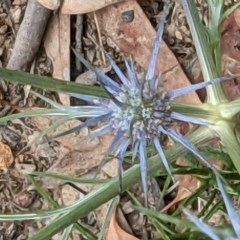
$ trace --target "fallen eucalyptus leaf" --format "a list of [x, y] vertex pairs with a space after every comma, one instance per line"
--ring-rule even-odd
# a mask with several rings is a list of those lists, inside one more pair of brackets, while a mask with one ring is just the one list
[[66, 0], [68, 1], [60, 0], [39, 0], [37, 1], [45, 7], [52, 10], [58, 10], [58, 8], [61, 8], [61, 13], [66, 14], [82, 14], [95, 11], [102, 8], [115, 3], [121, 2], [124, 0], [97, 0], [99, 1], [93, 0], [88, 0], [87, 2], [84, 0]]

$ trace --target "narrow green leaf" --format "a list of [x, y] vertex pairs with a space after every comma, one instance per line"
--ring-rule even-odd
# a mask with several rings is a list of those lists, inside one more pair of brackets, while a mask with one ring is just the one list
[[68, 240], [70, 237], [73, 227], [74, 224], [71, 225], [65, 229], [61, 237], [61, 240]]
[[56, 109], [36, 109], [38, 110], [33, 110], [28, 112], [24, 112], [8, 115], [0, 118], [0, 124], [3, 124], [7, 122], [7, 121], [11, 121], [17, 119], [29, 117], [49, 116], [63, 116], [70, 115], [65, 111], [64, 111]]
[[83, 94], [87, 95], [91, 95], [101, 97], [108, 97], [103, 88], [99, 87], [86, 85], [72, 82], [69, 82], [52, 78], [43, 76], [35, 75], [23, 72], [1, 68], [0, 69], [0, 78], [13, 83], [17, 83], [27, 85], [31, 85], [31, 86], [39, 88], [58, 92], [73, 93]]
[[38, 193], [42, 196], [45, 201], [51, 206], [52, 205], [54, 209], [60, 208], [59, 207], [58, 203], [54, 200], [46, 190], [35, 181], [33, 177], [29, 175], [28, 177]]
[[100, 184], [107, 183], [111, 181], [110, 179], [89, 179], [73, 177], [66, 176], [54, 173], [48, 172], [39, 172], [35, 171], [28, 174], [28, 175], [33, 176], [42, 177], [47, 178], [47, 177], [55, 179], [57, 179], [61, 180], [66, 183], [66, 182], [70, 183], [74, 183], [91, 184]]
[[[193, 39], [198, 57], [205, 82], [218, 77], [222, 74], [221, 73], [216, 65], [214, 57], [219, 53], [214, 52], [219, 50], [219, 48], [214, 48], [218, 45], [212, 45], [213, 42], [218, 44], [220, 41], [220, 34], [215, 35], [211, 37], [210, 30], [205, 27], [201, 22], [198, 13], [195, 2], [194, 1], [182, 0], [182, 3], [184, 10], [188, 23]], [[207, 102], [216, 105], [223, 102], [227, 101], [226, 97], [221, 84], [218, 85], [207, 87]]]
[[221, 22], [221, 23], [228, 17], [240, 6], [240, 2], [239, 2], [237, 3], [236, 3], [232, 6], [227, 8], [222, 15], [220, 20]]
[[240, 163], [239, 159], [240, 155], [240, 145], [236, 136], [233, 130], [233, 122], [221, 121], [214, 127], [216, 130], [216, 131], [220, 136], [223, 147], [224, 147], [231, 158], [234, 165], [239, 174], [240, 174]]

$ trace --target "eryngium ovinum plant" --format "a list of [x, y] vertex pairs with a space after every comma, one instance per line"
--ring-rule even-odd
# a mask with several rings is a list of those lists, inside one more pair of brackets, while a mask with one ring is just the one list
[[[157, 76], [155, 71], [162, 38], [164, 23], [169, 10], [169, 2], [165, 3], [162, 20], [159, 24], [156, 39], [146, 75], [144, 79], [138, 79], [132, 61], [126, 63], [127, 75], [123, 74], [113, 60], [108, 56], [112, 66], [122, 83], [117, 83], [90, 65], [82, 56], [78, 55], [83, 64], [97, 75], [99, 82], [104, 89], [108, 96], [103, 98], [104, 93], [100, 90], [92, 95], [91, 91], [87, 94], [82, 85], [64, 83], [54, 80], [42, 78], [34, 82], [35, 75], [29, 81], [29, 75], [1, 69], [0, 76], [8, 80], [27, 84], [52, 90], [57, 89], [70, 95], [87, 101], [89, 105], [71, 107], [58, 104], [42, 96], [37, 95], [52, 105], [52, 109], [22, 113], [5, 117], [0, 120], [2, 122], [19, 117], [53, 115], [63, 116], [63, 120], [59, 121], [51, 127], [50, 131], [63, 122], [75, 118], [86, 118], [87, 120], [79, 127], [60, 134], [62, 136], [84, 127], [93, 126], [99, 127], [91, 133], [94, 138], [112, 132], [115, 136], [107, 154], [114, 154], [119, 160], [119, 171], [122, 176], [122, 191], [136, 183], [140, 167], [143, 189], [147, 203], [147, 173], [154, 174], [161, 165], [159, 158], [167, 171], [171, 174], [170, 162], [175, 160], [183, 151], [183, 147], [190, 151], [220, 179], [221, 178], [216, 170], [201, 151], [197, 149], [196, 145], [218, 137], [229, 155], [236, 169], [240, 174], [240, 147], [238, 139], [237, 115], [240, 111], [240, 100], [228, 101], [222, 88], [221, 81], [233, 79], [229, 77], [221, 77], [220, 28], [222, 21], [233, 8], [223, 13], [223, 1], [214, 1], [209, 0], [210, 18], [209, 26], [204, 26], [199, 19], [197, 10], [193, 1], [182, 0], [183, 5], [196, 48], [204, 79], [202, 83], [179, 89], [166, 92], [161, 83], [161, 77]], [[120, 190], [116, 190], [116, 180], [112, 180], [109, 184], [92, 193], [69, 208], [60, 210], [64, 214], [60, 216], [51, 224], [35, 235], [32, 239], [46, 239], [71, 224], [73, 220], [77, 220], [118, 194]], [[183, 95], [205, 87], [207, 91], [206, 103], [198, 105], [178, 103], [173, 100]], [[128, 147], [132, 149], [132, 160], [139, 158], [139, 164], [131, 168], [122, 175], [121, 166]], [[187, 136], [183, 136], [174, 129], [175, 123], [181, 121], [191, 123], [200, 126]], [[162, 135], [167, 135], [175, 141], [176, 145], [168, 150], [163, 150], [160, 139]], [[150, 144], [154, 146], [159, 156], [148, 158], [147, 149]]]
[[91, 138], [99, 137], [105, 134], [114, 133], [114, 138], [108, 150], [108, 153], [117, 157], [119, 161], [119, 166], [120, 186], [122, 173], [121, 172], [124, 156], [129, 146], [131, 146], [132, 152], [132, 161], [138, 156], [140, 164], [143, 190], [145, 197], [145, 203], [147, 206], [147, 146], [151, 144], [154, 146], [167, 172], [171, 175], [170, 165], [164, 153], [160, 140], [163, 135], [167, 135], [175, 141], [180, 143], [185, 147], [192, 152], [207, 166], [217, 173], [216, 169], [196, 147], [177, 131], [174, 128], [175, 123], [179, 121], [205, 126], [211, 126], [212, 122], [206, 119], [181, 114], [180, 112], [174, 111], [171, 107], [172, 102], [177, 98], [194, 91], [208, 86], [218, 84], [224, 80], [232, 79], [232, 77], [223, 77], [214, 79], [210, 81], [193, 85], [183, 88], [167, 92], [162, 86], [161, 77], [156, 74], [156, 67], [164, 29], [164, 24], [170, 8], [170, 1], [165, 3], [162, 18], [159, 24], [157, 34], [149, 64], [149, 66], [144, 79], [138, 79], [132, 60], [125, 62], [127, 73], [126, 77], [107, 53], [111, 65], [121, 82], [120, 84], [116, 82], [90, 65], [84, 58], [73, 50], [80, 60], [87, 68], [95, 73], [101, 85], [105, 90], [110, 98], [102, 98], [80, 94], [68, 93], [72, 96], [86, 101], [89, 105], [74, 107], [62, 106], [38, 94], [37, 95], [57, 109], [56, 113], [53, 111], [51, 115], [59, 115], [60, 110], [63, 115], [76, 118], [88, 118], [82, 125], [54, 137], [56, 138], [80, 130], [85, 127], [93, 126], [99, 126], [95, 130], [91, 132]]

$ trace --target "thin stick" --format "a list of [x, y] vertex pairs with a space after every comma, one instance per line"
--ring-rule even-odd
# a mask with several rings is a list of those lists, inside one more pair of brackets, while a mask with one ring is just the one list
[[102, 37], [101, 39], [101, 34], [97, 18], [95, 10], [93, 13], [94, 19], [96, 26], [98, 38], [100, 47], [100, 51], [101, 51], [102, 58], [104, 65], [105, 67], [106, 65], [106, 60], [103, 48]]

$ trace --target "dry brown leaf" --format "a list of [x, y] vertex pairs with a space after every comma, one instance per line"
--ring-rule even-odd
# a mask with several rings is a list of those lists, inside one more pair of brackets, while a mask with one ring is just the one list
[[14, 158], [13, 157], [12, 152], [9, 146], [1, 142], [0, 143], [0, 168], [1, 170], [5, 170], [9, 169], [9, 168], [12, 164], [14, 162]]
[[180, 175], [182, 176], [177, 176], [177, 178], [179, 182], [179, 186], [177, 194], [173, 201], [171, 202], [162, 209], [161, 212], [165, 212], [176, 205], [177, 204], [187, 198], [194, 192], [198, 189], [200, 185], [198, 180], [194, 177], [190, 175]]
[[[178, 181], [179, 181], [179, 186], [177, 194], [173, 201], [171, 202], [161, 210], [161, 212], [165, 212], [171, 208], [175, 205], [187, 198], [200, 187], [200, 181], [196, 178], [190, 175], [179, 175], [181, 176], [176, 176]], [[213, 158], [209, 158], [209, 159], [211, 162], [216, 168], [217, 169], [222, 169], [223, 165], [221, 161], [218, 160]], [[185, 160], [181, 158], [179, 158], [176, 163], [182, 166], [187, 166], [187, 164]]]
[[111, 219], [109, 227], [106, 238], [106, 240], [139, 240], [139, 239], [128, 233], [121, 228], [118, 223], [117, 216], [117, 209], [116, 209]]
[[[53, 15], [49, 23], [47, 31], [45, 37], [44, 41], [44, 45], [46, 52], [48, 56], [52, 61], [53, 71], [52, 76], [58, 79], [70, 81], [70, 28], [70, 15], [64, 15], [59, 13], [58, 15]], [[70, 99], [67, 95], [63, 94], [59, 94], [60, 100], [64, 105], [70, 105]]]
[[[225, 54], [222, 57], [223, 66], [224, 70], [224, 75], [239, 75], [240, 73], [240, 61], [237, 60]], [[236, 78], [235, 81], [226, 81], [224, 84], [224, 86], [226, 94], [227, 95], [229, 100], [233, 100], [237, 99], [240, 95], [240, 78]]]
[[89, 1], [83, 0], [39, 0], [37, 1], [45, 7], [52, 10], [57, 10], [60, 6], [61, 8], [61, 13], [66, 14], [82, 14], [95, 11], [99, 9], [103, 8], [109, 5], [123, 1], [124, 0], [97, 0], [99, 1], [93, 0], [87, 0]]
[[[122, 51], [131, 55], [138, 64], [145, 69], [147, 70], [154, 41], [156, 36], [156, 32], [141, 8], [136, 1], [128, 1], [120, 3], [113, 6], [109, 6], [96, 12], [100, 27], [101, 30], [115, 42]], [[157, 67], [158, 73], [161, 74], [164, 80], [164, 85], [168, 90], [190, 85], [190, 83], [173, 53], [171, 51], [163, 41]], [[181, 101], [200, 103], [199, 98], [195, 92], [182, 98]], [[132, 21], [126, 21], [124, 16], [129, 13], [133, 15]], [[109, 19], [114, 19], [114, 21], [110, 21]]]
[[[34, 155], [39, 156], [46, 157], [50, 160], [51, 159], [55, 159], [54, 164], [47, 170], [50, 172], [64, 175], [73, 177], [80, 176], [87, 173], [93, 169], [98, 167], [101, 163], [112, 140], [112, 135], [107, 135], [100, 138], [96, 138], [91, 140], [88, 138], [90, 134], [88, 129], [86, 128], [77, 134], [73, 134], [57, 139], [58, 144], [51, 147], [47, 143], [38, 145]], [[30, 137], [29, 141], [31, 142], [41, 132], [53, 123], [59, 119], [58, 117], [37, 117], [32, 120], [37, 127], [39, 132]], [[55, 134], [63, 132], [81, 124], [81, 122], [77, 120], [72, 120], [63, 124], [56, 130]], [[61, 182], [56, 180], [52, 181], [47, 179], [42, 181], [45, 186], [50, 188], [54, 188]], [[94, 174], [91, 176], [94, 177]]]
[[[194, 177], [190, 175], [178, 175], [180, 176], [176, 176], [176, 177], [179, 182], [178, 187], [178, 191], [176, 196], [173, 200], [172, 202], [171, 202], [162, 209], [161, 212], [165, 212], [176, 205], [177, 204], [187, 198], [200, 187], [200, 182]], [[181, 165], [182, 166], [187, 166], [186, 162], [184, 159], [180, 158], [177, 160], [177, 164]]]
[[240, 44], [240, 37], [239, 33], [240, 27], [237, 23], [236, 20], [239, 21], [240, 17], [240, 11], [235, 11], [235, 13], [230, 16], [224, 21], [223, 26], [223, 27], [222, 48], [224, 53], [225, 54], [229, 57], [233, 58], [236, 60], [240, 61], [240, 50], [239, 52]]
[[[223, 64], [224, 74], [227, 75], [227, 74], [234, 75], [239, 75], [240, 73], [240, 37], [239, 33], [240, 29], [240, 8], [236, 9], [232, 15], [227, 18], [223, 25], [223, 32], [222, 43], [223, 55], [222, 60], [223, 58]], [[240, 78], [237, 78], [236, 81], [225, 81], [224, 85], [226, 92], [227, 95], [230, 100], [234, 100], [240, 96]]]

